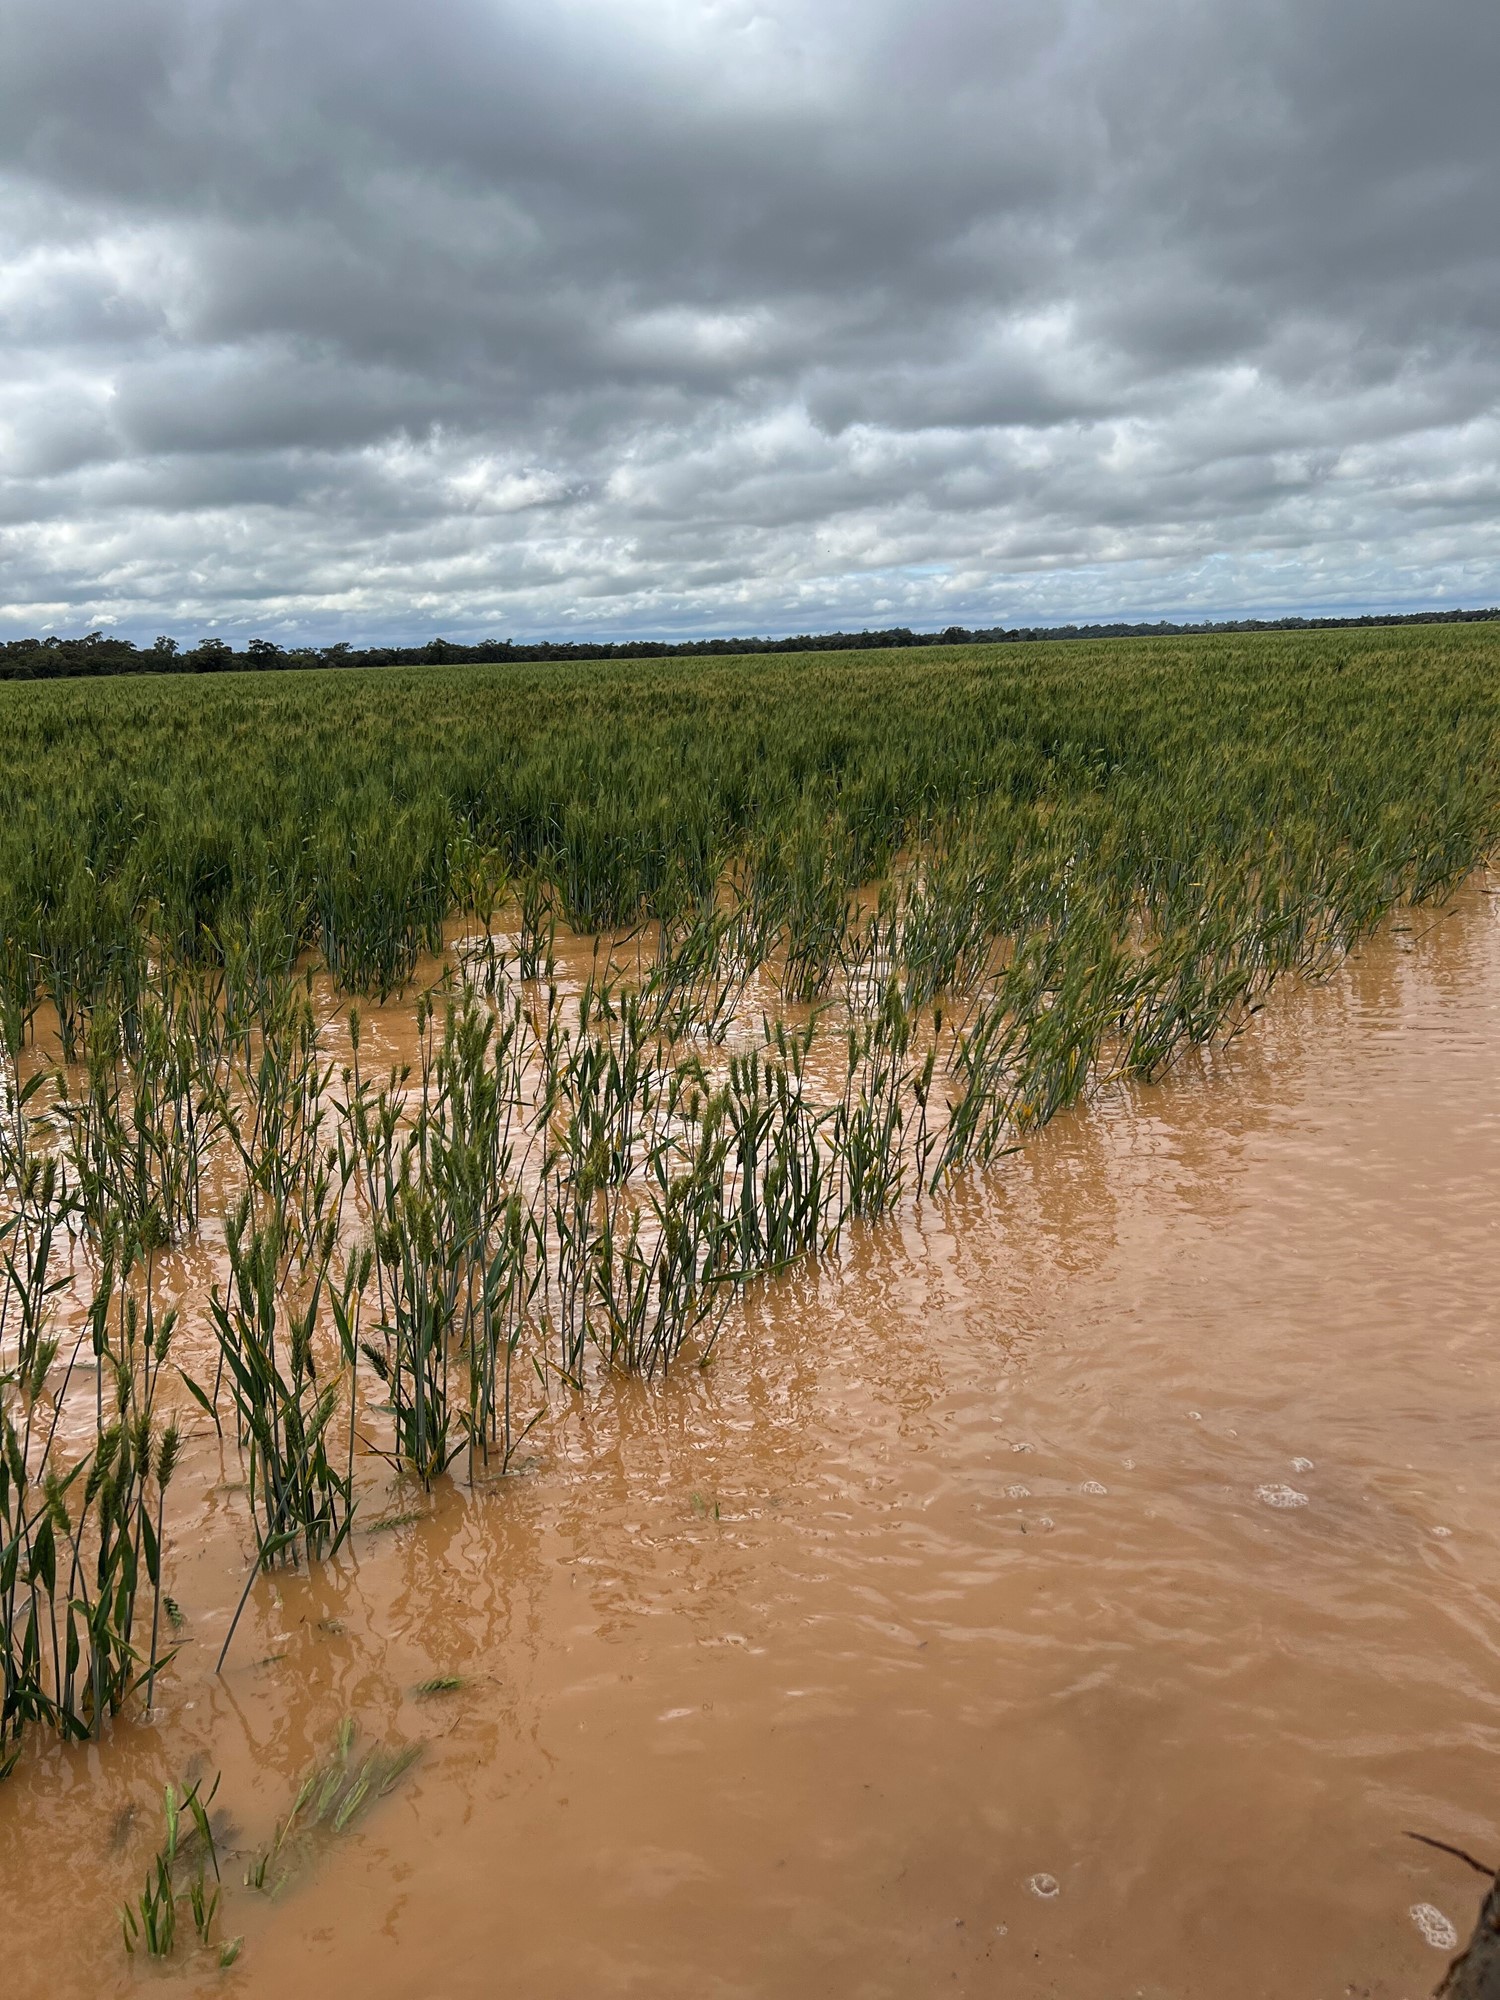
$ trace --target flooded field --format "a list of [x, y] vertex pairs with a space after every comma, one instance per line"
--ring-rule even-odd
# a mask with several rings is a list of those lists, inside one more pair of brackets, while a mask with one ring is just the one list
[[[265, 1995], [479, 1996], [1023, 1996], [1419, 2000], [1443, 1970], [1443, 1919], [1466, 1936], [1480, 1882], [1406, 1831], [1500, 1853], [1500, 1499], [1495, 1346], [1500, 1240], [1500, 898], [1479, 885], [1378, 935], [1323, 986], [1286, 986], [1230, 1049], [1190, 1057], [1163, 1084], [1112, 1089], [939, 1200], [853, 1235], [839, 1259], [760, 1285], [735, 1309], [711, 1366], [556, 1400], [515, 1476], [474, 1492], [393, 1488], [331, 1567], [259, 1583], [221, 1679], [212, 1670], [248, 1560], [238, 1456], [190, 1452], [168, 1560], [185, 1641], [149, 1721], [116, 1722], [101, 1744], [30, 1754], [0, 1793], [0, 1985], [8, 2000], [175, 1989]], [[158, 1971], [123, 1954], [116, 1906], [138, 1889], [159, 1838], [162, 1783], [215, 1775], [225, 1934], [246, 1940], [231, 1971], [190, 1955]], [[418, 1763], [342, 1832], [290, 1839], [271, 1866], [272, 1897], [241, 1885], [348, 1715], [361, 1745], [423, 1745]]]

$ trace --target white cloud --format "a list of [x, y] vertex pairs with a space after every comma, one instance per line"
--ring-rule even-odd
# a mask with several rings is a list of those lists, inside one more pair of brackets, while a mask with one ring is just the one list
[[1234, 0], [580, 0], [538, 10], [511, 0], [325, 0], [117, 0], [2, 0], [9, 56], [0, 80], [0, 624], [342, 636], [791, 629], [894, 620], [926, 624], [1500, 599], [1500, 251], [1495, 224], [1500, 13], [1473, 0]]

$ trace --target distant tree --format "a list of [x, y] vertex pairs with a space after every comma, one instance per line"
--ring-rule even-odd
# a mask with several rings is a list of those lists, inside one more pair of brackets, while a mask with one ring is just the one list
[[249, 657], [260, 664], [284, 657], [282, 648], [273, 642], [260, 638], [253, 638], [248, 643], [245, 650]]
[[196, 671], [213, 671], [230, 669], [234, 663], [233, 649], [224, 639], [216, 637], [205, 637], [200, 640], [189, 656], [192, 665]]
[[165, 635], [158, 635], [154, 641], [152, 650], [155, 654], [170, 657], [177, 655], [179, 648], [176, 638]]

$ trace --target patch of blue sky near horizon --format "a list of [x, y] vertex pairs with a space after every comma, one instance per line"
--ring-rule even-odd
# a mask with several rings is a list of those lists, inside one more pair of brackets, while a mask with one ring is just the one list
[[1419, 609], [1500, 601], [1500, 9], [1471, 0], [939, 0], [557, 0], [456, 0], [438, 14], [409, 0], [246, 0], [0, 1], [0, 634], [91, 628], [296, 641], [671, 636]]

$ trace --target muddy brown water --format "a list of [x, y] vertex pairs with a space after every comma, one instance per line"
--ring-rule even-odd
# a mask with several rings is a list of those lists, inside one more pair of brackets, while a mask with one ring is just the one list
[[[1282, 990], [1246, 1035], [1152, 1087], [1111, 1090], [942, 1202], [857, 1236], [839, 1261], [759, 1288], [732, 1318], [713, 1364], [653, 1386], [610, 1384], [533, 1435], [520, 1476], [413, 1511], [411, 1496], [368, 1496], [350, 1561], [258, 1588], [222, 1680], [211, 1669], [245, 1569], [239, 1465], [199, 1449], [168, 1560], [186, 1641], [156, 1715], [88, 1748], [30, 1756], [0, 1792], [0, 1994], [18, 2000], [159, 1990], [402, 2000], [915, 1996], [940, 1993], [1094, 2000], [1425, 1995], [1445, 1963], [1411, 1912], [1468, 1931], [1481, 1885], [1459, 1865], [1402, 1837], [1411, 1828], [1500, 1857], [1500, 1311], [1500, 900], [1490, 883], [1391, 929], [1321, 987]], [[226, 1932], [246, 1941], [227, 1975], [187, 1950], [162, 1974], [124, 1957], [114, 1908], [145, 1876], [165, 1779], [219, 1772]], [[241, 1874], [348, 1713], [368, 1743], [424, 1741], [421, 1762], [347, 1832], [323, 1841], [272, 1899], [242, 1888]]]

